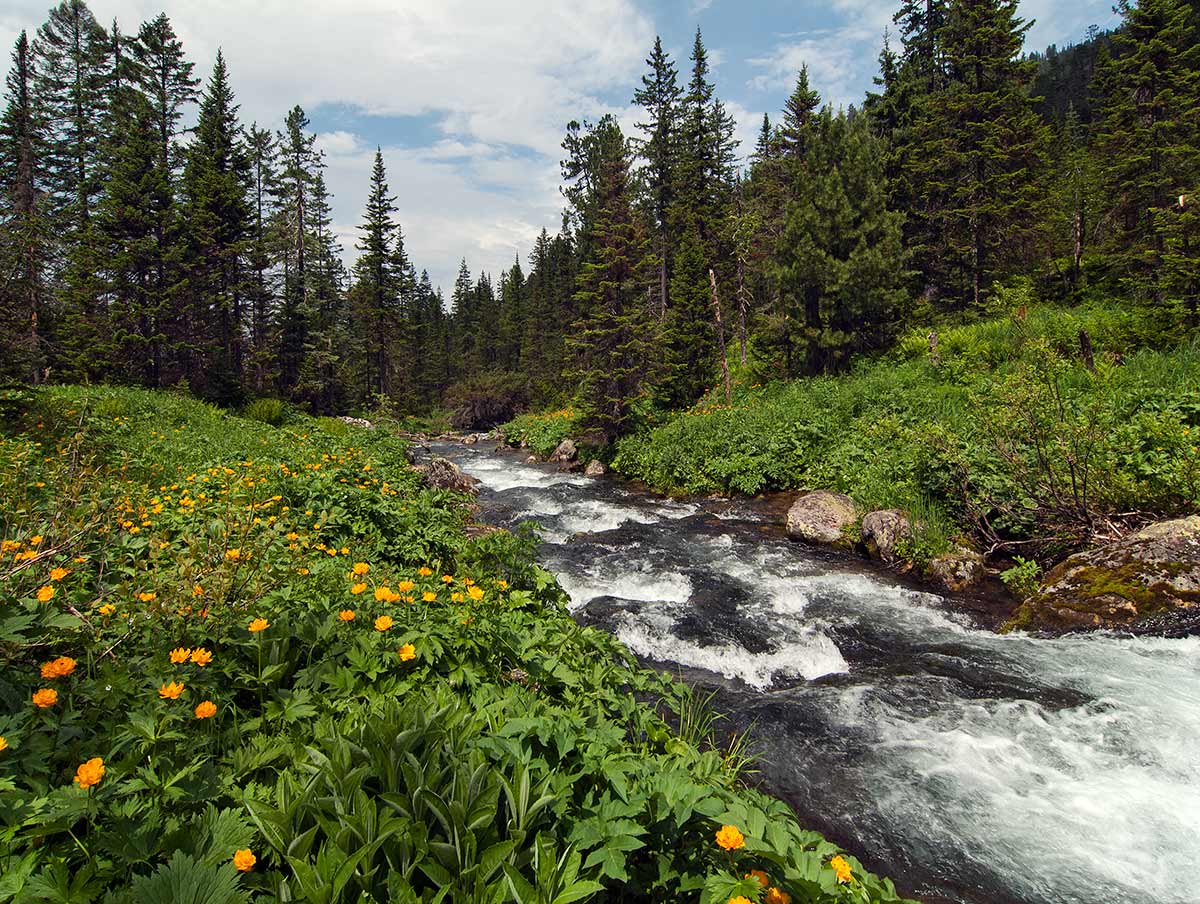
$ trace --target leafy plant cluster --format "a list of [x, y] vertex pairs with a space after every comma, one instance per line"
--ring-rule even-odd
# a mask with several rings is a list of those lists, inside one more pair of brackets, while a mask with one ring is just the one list
[[66, 387], [23, 392], [5, 399], [0, 465], [0, 902], [478, 901], [555, 902], [680, 898], [813, 902], [898, 900], [892, 885], [793, 820], [785, 806], [739, 784], [745, 748], [721, 751], [699, 731], [673, 732], [663, 714], [672, 710], [705, 725], [685, 687], [638, 666], [615, 638], [572, 622], [556, 581], [533, 562], [531, 537], [499, 534], [467, 541], [460, 498], [418, 487], [398, 439], [335, 421], [304, 420], [282, 429], [229, 415], [196, 401], [133, 390]]
[[572, 409], [561, 409], [546, 413], [530, 413], [520, 415], [501, 426], [500, 430], [505, 441], [513, 445], [524, 443], [533, 451], [543, 457], [550, 455], [563, 440], [577, 435], [582, 423], [578, 413]]
[[[715, 404], [713, 395], [655, 428], [622, 441], [613, 463], [617, 470], [670, 493], [756, 492], [790, 488], [824, 488], [849, 493], [864, 509], [905, 508], [943, 541], [971, 538], [989, 549], [1011, 549], [1051, 558], [1139, 519], [1193, 511], [1200, 497], [1196, 433], [1200, 420], [1194, 389], [1200, 370], [1200, 355], [1193, 344], [1162, 351], [1138, 347], [1145, 339], [1136, 320], [1118, 309], [1098, 306], [1070, 311], [1046, 308], [941, 331], [932, 346], [928, 334], [907, 336], [887, 359], [860, 365], [851, 374], [760, 386], [740, 380], [732, 406]], [[1080, 353], [1080, 329], [1091, 339], [1091, 361]]]

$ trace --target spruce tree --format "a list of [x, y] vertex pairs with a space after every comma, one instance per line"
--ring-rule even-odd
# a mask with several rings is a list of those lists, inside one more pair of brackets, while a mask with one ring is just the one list
[[677, 83], [677, 73], [673, 63], [662, 47], [661, 38], [656, 36], [654, 47], [646, 62], [651, 71], [642, 77], [642, 87], [635, 91], [632, 102], [645, 109], [646, 121], [636, 124], [644, 137], [636, 144], [645, 163], [645, 179], [659, 259], [659, 293], [660, 317], [665, 316], [672, 235], [669, 222], [669, 216], [674, 199], [675, 170], [677, 162], [679, 105], [682, 93]]
[[676, 408], [689, 406], [711, 385], [715, 362], [716, 339], [711, 320], [708, 270], [703, 244], [695, 225], [684, 232], [676, 254], [675, 269], [671, 285], [671, 303], [662, 332], [662, 354], [663, 366], [656, 390], [657, 400], [666, 408]]
[[[1096, 143], [1105, 187], [1112, 201], [1113, 247], [1118, 265], [1137, 296], [1146, 297], [1161, 307], [1178, 295], [1159, 280], [1160, 275], [1172, 279], [1163, 268], [1169, 234], [1181, 228], [1186, 236], [1187, 204], [1177, 211], [1178, 198], [1200, 184], [1200, 19], [1195, 7], [1184, 0], [1120, 0], [1117, 6], [1125, 21], [1112, 38], [1112, 54], [1102, 54], [1098, 78], [1104, 99]], [[1185, 244], [1180, 240], [1173, 245], [1172, 259], [1186, 268], [1196, 252], [1194, 244]]]
[[949, 6], [937, 35], [938, 56], [945, 60], [946, 84], [929, 94], [915, 111], [905, 177], [913, 179], [917, 212], [913, 245], [919, 261], [941, 292], [981, 307], [992, 281], [1013, 265], [1031, 262], [1037, 240], [1046, 228], [1047, 212], [1043, 182], [1047, 167], [1048, 132], [1026, 91], [1034, 65], [1018, 58], [1029, 24], [1017, 16], [1017, 0], [963, 0]]
[[183, 181], [186, 226], [183, 257], [184, 295], [177, 335], [185, 376], [198, 392], [225, 403], [237, 400], [243, 392], [243, 275], [241, 263], [250, 229], [250, 214], [246, 193], [251, 172], [224, 55], [218, 51], [212, 72], [201, 100], [195, 136], [188, 149]]
[[388, 395], [392, 388], [393, 366], [389, 354], [397, 321], [401, 314], [399, 275], [394, 271], [393, 250], [397, 231], [395, 199], [389, 192], [381, 149], [377, 148], [372, 170], [368, 195], [360, 229], [361, 239], [357, 247], [361, 253], [354, 267], [354, 278], [358, 288], [357, 297], [360, 306], [356, 313], [365, 325], [366, 353], [364, 372], [364, 389], [367, 397]]
[[182, 164], [178, 139], [181, 132], [180, 125], [187, 107], [197, 100], [200, 81], [193, 74], [194, 64], [186, 59], [182, 45], [165, 13], [161, 13], [154, 19], [142, 25], [132, 51], [137, 64], [141, 87], [149, 99], [157, 125], [160, 166], [171, 176], [171, 182]]
[[598, 430], [610, 441], [629, 431], [633, 425], [636, 405], [648, 394], [653, 358], [653, 324], [645, 299], [653, 283], [656, 265], [647, 235], [634, 216], [629, 191], [628, 163], [624, 153], [612, 153], [613, 145], [598, 163], [596, 215], [589, 244], [591, 250], [580, 269], [575, 297], [583, 312], [568, 341], [571, 353], [576, 356], [576, 375], [581, 409], [587, 423]]
[[250, 215], [250, 230], [245, 261], [246, 273], [245, 287], [247, 308], [249, 312], [247, 365], [251, 376], [251, 384], [256, 394], [263, 394], [276, 377], [274, 355], [275, 346], [276, 276], [273, 264], [274, 252], [270, 224], [275, 215], [274, 200], [277, 193], [277, 151], [274, 134], [271, 130], [259, 128], [255, 122], [245, 135], [250, 174], [248, 200]]
[[814, 114], [820, 106], [820, 95], [809, 87], [807, 64], [803, 65], [798, 75], [796, 84], [786, 103], [778, 141], [784, 155], [794, 161], [802, 160], [806, 153], [805, 141], [809, 131], [808, 126]]
[[45, 152], [45, 125], [34, 101], [35, 62], [26, 32], [22, 31], [13, 48], [11, 66], [6, 79], [6, 101], [0, 120], [0, 195], [4, 203], [0, 207], [0, 264], [9, 276], [5, 292], [0, 295], [0, 374], [6, 377], [21, 377], [35, 384], [42, 380], [46, 361], [43, 326], [46, 306], [46, 279], [51, 256], [50, 232], [44, 208], [42, 158]]

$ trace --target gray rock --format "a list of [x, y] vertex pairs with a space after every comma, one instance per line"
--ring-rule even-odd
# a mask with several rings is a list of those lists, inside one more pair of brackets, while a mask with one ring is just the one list
[[1047, 574], [1039, 590], [1022, 605], [1008, 626], [1058, 632], [1085, 629], [1122, 628], [1141, 630], [1151, 620], [1155, 631], [1172, 632], [1180, 624], [1200, 625], [1200, 515], [1156, 523], [1116, 541], [1070, 556]]
[[539, 463], [539, 459], [537, 455], [529, 455], [525, 460], [525, 464], [535, 464]]
[[911, 538], [913, 534], [911, 521], [903, 511], [894, 509], [871, 512], [863, 518], [861, 529], [861, 540], [870, 557], [890, 565], [896, 564], [900, 557], [896, 550], [899, 541]]
[[473, 434], [468, 434], [462, 438], [461, 443], [467, 445], [473, 445], [477, 444], [478, 440], [477, 435]]
[[374, 424], [368, 420], [364, 419], [347, 416], [342, 416], [337, 419], [351, 425], [360, 427], [371, 430], [375, 429]]
[[471, 494], [478, 494], [477, 485], [479, 481], [467, 475], [454, 463], [444, 458], [434, 457], [427, 465], [416, 465], [415, 470], [421, 473], [423, 478], [427, 484], [433, 487]]
[[953, 551], [939, 555], [931, 560], [927, 567], [927, 576], [946, 590], [952, 592], [962, 592], [983, 582], [988, 574], [982, 556], [968, 549], [959, 548]]
[[548, 459], [551, 462], [570, 462], [575, 460], [577, 455], [577, 449], [575, 444], [571, 439], [567, 438], [562, 441]]
[[858, 515], [854, 502], [847, 495], [822, 490], [806, 493], [795, 501], [787, 513], [786, 529], [789, 537], [814, 544], [848, 545], [844, 531], [856, 522]]
[[606, 472], [605, 466], [597, 459], [593, 459], [587, 466], [584, 472], [585, 476], [590, 477], [596, 477], [603, 476]]

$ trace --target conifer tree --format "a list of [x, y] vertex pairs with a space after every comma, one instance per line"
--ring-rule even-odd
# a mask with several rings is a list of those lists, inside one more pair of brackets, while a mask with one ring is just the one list
[[694, 224], [684, 232], [677, 253], [671, 287], [671, 303], [662, 332], [662, 349], [663, 367], [655, 393], [662, 406], [669, 408], [685, 407], [693, 403], [711, 384], [715, 358], [716, 339], [711, 322], [708, 271], [703, 244]]
[[243, 277], [241, 259], [251, 227], [246, 192], [251, 173], [225, 59], [219, 50], [201, 101], [195, 136], [189, 147], [183, 178], [186, 230], [183, 256], [184, 296], [179, 336], [185, 375], [194, 388], [215, 399], [228, 402], [239, 398], [243, 389]]
[[645, 162], [645, 178], [659, 261], [659, 295], [660, 317], [664, 316], [668, 300], [667, 289], [672, 239], [669, 217], [674, 200], [678, 146], [677, 126], [681, 93], [674, 64], [662, 47], [661, 38], [656, 36], [654, 47], [646, 62], [651, 71], [642, 77], [642, 87], [634, 92], [633, 101], [645, 110], [646, 121], [636, 124], [644, 137], [636, 143]]
[[356, 313], [367, 326], [365, 333], [367, 347], [364, 375], [364, 387], [367, 398], [373, 395], [386, 396], [392, 389], [393, 368], [389, 353], [396, 324], [401, 314], [399, 276], [394, 269], [393, 251], [397, 232], [395, 199], [389, 192], [381, 149], [377, 148], [363, 220], [360, 226], [361, 239], [357, 247], [361, 253], [354, 266], [354, 276], [358, 289], [359, 309]]
[[46, 277], [51, 255], [50, 234], [44, 209], [41, 166], [45, 139], [44, 124], [34, 98], [35, 64], [27, 34], [23, 30], [14, 45], [11, 67], [6, 78], [6, 102], [0, 118], [0, 244], [0, 263], [5, 274], [10, 274], [5, 292], [0, 295], [0, 374], [7, 377], [22, 377], [35, 384], [42, 380], [45, 364], [43, 321], [46, 302]]
[[1046, 225], [1045, 188], [1041, 181], [1047, 170], [1048, 133], [1025, 89], [1032, 76], [1033, 65], [1018, 58], [1029, 23], [1018, 18], [1016, 0], [962, 0], [947, 7], [944, 23], [936, 34], [939, 56], [945, 60], [946, 84], [928, 95], [916, 110], [905, 174], [916, 185], [916, 220], [912, 244], [923, 269], [933, 276], [942, 292], [980, 307], [995, 276], [1014, 264], [1032, 260], [1035, 243]]
[[[1179, 196], [1194, 190], [1200, 179], [1200, 16], [1193, 5], [1181, 0], [1119, 0], [1117, 7], [1125, 22], [1112, 38], [1112, 53], [1102, 53], [1099, 79], [1104, 101], [1096, 143], [1106, 191], [1113, 202], [1113, 247], [1119, 265], [1140, 297], [1148, 284], [1154, 303], [1166, 306], [1172, 293], [1159, 280], [1169, 232], [1176, 230], [1189, 215], [1185, 201], [1182, 220], [1175, 209]], [[1182, 264], [1196, 249], [1184, 254], [1182, 241], [1175, 243], [1174, 258]]]
[[245, 261], [246, 273], [245, 287], [246, 303], [249, 313], [247, 362], [254, 392], [261, 396], [275, 378], [274, 348], [275, 344], [275, 308], [276, 296], [273, 247], [270, 225], [275, 216], [274, 201], [278, 191], [276, 170], [277, 152], [274, 133], [269, 129], [261, 129], [255, 122], [247, 132], [246, 144], [249, 166], [249, 190], [250, 230]]
[[654, 278], [656, 263], [650, 249], [649, 239], [633, 214], [629, 189], [628, 163], [625, 154], [612, 152], [619, 145], [609, 144], [608, 153], [599, 160], [596, 176], [597, 203], [589, 254], [581, 266], [577, 283], [576, 299], [584, 312], [567, 343], [577, 360], [578, 393], [587, 422], [611, 440], [627, 432], [633, 425], [635, 406], [645, 397], [650, 382], [653, 347], [652, 321], [645, 298]]
[[309, 244], [311, 237], [310, 208], [313, 183], [321, 162], [315, 147], [315, 137], [307, 132], [309, 122], [302, 108], [296, 105], [287, 115], [284, 129], [278, 136], [280, 166], [277, 187], [276, 232], [283, 262], [282, 297], [278, 329], [279, 386], [286, 395], [292, 393], [299, 383], [308, 339], [309, 322], [312, 312], [310, 293], [311, 285]]
[[152, 107], [157, 125], [160, 165], [172, 178], [182, 164], [179, 145], [180, 125], [187, 107], [197, 100], [200, 80], [193, 75], [194, 64], [186, 59], [182, 44], [166, 14], [162, 12], [154, 19], [141, 25], [137, 42], [132, 45], [133, 56], [137, 63], [140, 84]]
[[802, 160], [806, 153], [805, 141], [809, 131], [809, 123], [820, 105], [820, 95], [809, 86], [807, 65], [803, 65], [798, 75], [796, 84], [785, 105], [782, 125], [779, 132], [778, 141], [783, 154], [792, 161]]

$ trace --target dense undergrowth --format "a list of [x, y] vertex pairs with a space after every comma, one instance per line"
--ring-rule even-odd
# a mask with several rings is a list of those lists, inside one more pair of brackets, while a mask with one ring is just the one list
[[[1142, 314], [1109, 303], [1071, 308], [1029, 305], [1018, 293], [1009, 314], [969, 325], [940, 329], [934, 347], [927, 328], [905, 335], [885, 358], [863, 362], [849, 374], [759, 385], [749, 368], [738, 374], [731, 405], [715, 390], [690, 409], [670, 415], [618, 443], [612, 463], [617, 471], [670, 494], [753, 493], [776, 489], [830, 489], [847, 493], [865, 509], [902, 508], [914, 515], [919, 531], [909, 555], [919, 559], [959, 542], [1045, 562], [1131, 523], [1194, 510], [1200, 499], [1200, 462], [1196, 439], [1200, 421], [1200, 348], [1182, 338], [1175, 348], [1150, 347], [1163, 333]], [[528, 417], [505, 428], [505, 435], [532, 438], [549, 434], [558, 421]]]
[[0, 902], [477, 901], [675, 900], [802, 902], [897, 900], [891, 886], [814, 833], [803, 831], [782, 804], [739, 784], [744, 758], [712, 745], [685, 687], [637, 666], [617, 640], [571, 621], [559, 586], [531, 558], [529, 539], [505, 534], [466, 540], [462, 499], [418, 486], [396, 438], [333, 421], [280, 417], [278, 428], [177, 397], [122, 389], [64, 387], [17, 393], [4, 399], [0, 461]]

